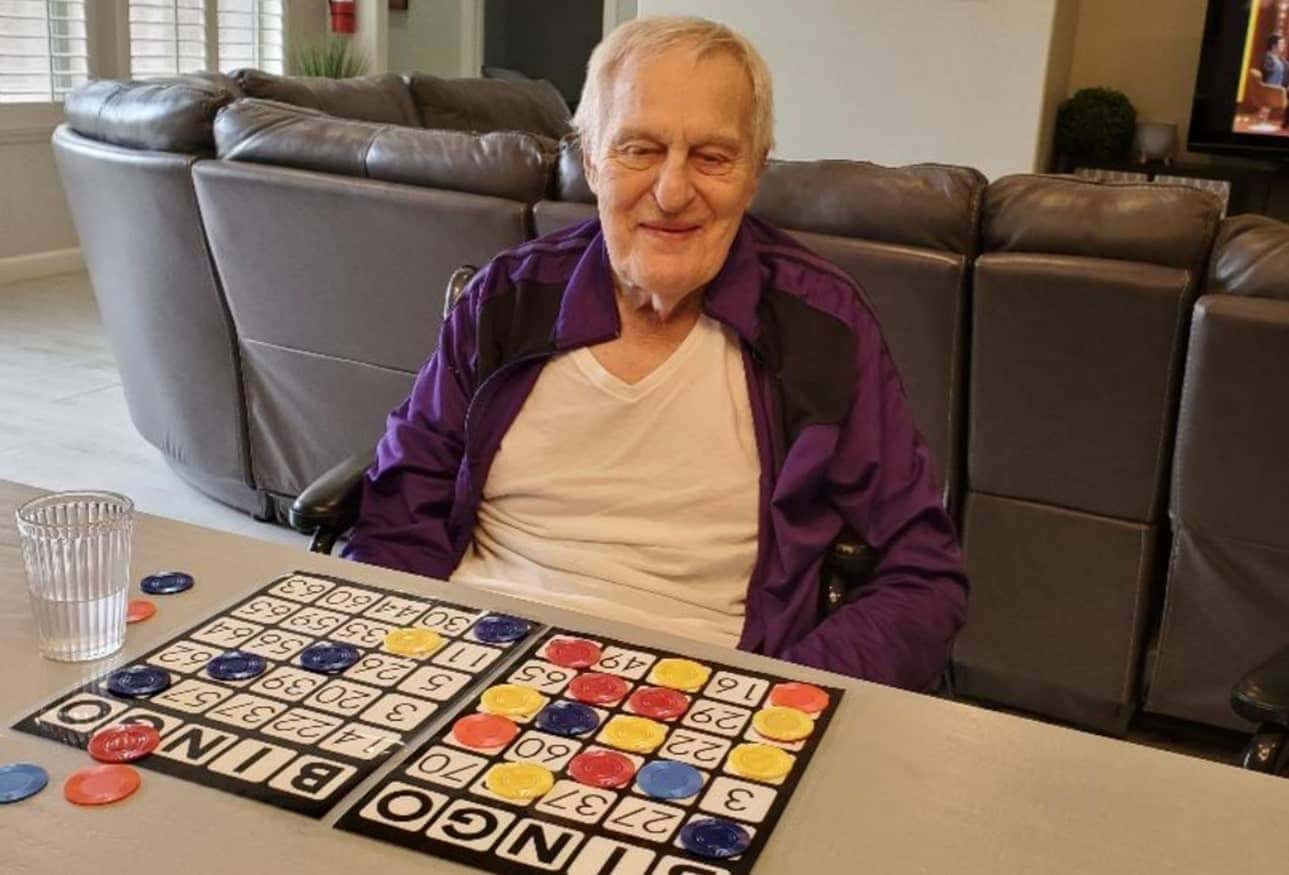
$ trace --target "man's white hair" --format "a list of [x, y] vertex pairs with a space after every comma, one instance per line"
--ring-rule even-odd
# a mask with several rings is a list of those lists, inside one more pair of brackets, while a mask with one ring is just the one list
[[588, 63], [587, 76], [572, 126], [579, 136], [583, 149], [589, 156], [598, 157], [602, 144], [600, 140], [607, 119], [614, 78], [628, 60], [638, 56], [653, 56], [675, 48], [692, 48], [700, 58], [719, 52], [728, 53], [743, 66], [749, 77], [752, 94], [751, 132], [755, 159], [759, 163], [767, 157], [773, 146], [773, 100], [771, 76], [763, 58], [748, 40], [723, 24], [697, 17], [650, 16], [631, 20], [614, 29], [594, 50]]

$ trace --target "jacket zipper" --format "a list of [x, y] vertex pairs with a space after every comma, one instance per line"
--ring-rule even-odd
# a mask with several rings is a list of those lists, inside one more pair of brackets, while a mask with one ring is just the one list
[[[574, 349], [605, 342], [620, 337], [620, 332], [608, 338], [593, 340], [568, 350], [553, 349], [540, 352], [529, 353], [504, 363], [491, 373], [473, 394], [467, 406], [463, 439], [463, 452], [462, 463], [466, 474], [472, 512], [472, 516], [476, 512], [481, 499], [482, 485], [474, 482], [471, 464], [471, 427], [476, 406], [481, 404], [488, 389], [503, 375], [523, 365], [542, 359], [548, 359], [561, 352], [570, 352]], [[458, 563], [468, 539], [456, 537], [453, 541], [462, 540], [462, 544], [453, 543]], [[460, 530], [465, 531], [466, 527], [461, 525]], [[474, 529], [472, 524], [468, 530]]]

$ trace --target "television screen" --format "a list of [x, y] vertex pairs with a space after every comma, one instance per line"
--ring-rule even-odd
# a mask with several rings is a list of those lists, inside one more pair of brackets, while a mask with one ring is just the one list
[[1204, 38], [1196, 84], [1188, 142], [1189, 150], [1242, 153], [1253, 157], [1289, 159], [1289, 0], [1209, 0]]

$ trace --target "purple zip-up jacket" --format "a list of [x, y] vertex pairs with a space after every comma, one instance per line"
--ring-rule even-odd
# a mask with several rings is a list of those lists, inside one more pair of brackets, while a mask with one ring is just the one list
[[[967, 585], [952, 522], [941, 505], [929, 454], [912, 421], [903, 388], [871, 308], [849, 276], [765, 222], [745, 216], [722, 269], [704, 292], [704, 311], [740, 337], [761, 465], [758, 552], [748, 588], [740, 649], [920, 691], [932, 687], [946, 663], [952, 640], [964, 621]], [[364, 481], [360, 515], [344, 555], [359, 561], [447, 579], [471, 542], [478, 506], [494, 456], [546, 363], [556, 354], [616, 338], [620, 329], [610, 265], [597, 219], [524, 244], [498, 256], [477, 274], [443, 326], [439, 347], [419, 374], [409, 399], [390, 414], [375, 463]], [[881, 559], [870, 582], [853, 601], [819, 621], [821, 560], [845, 524], [879, 551]]]

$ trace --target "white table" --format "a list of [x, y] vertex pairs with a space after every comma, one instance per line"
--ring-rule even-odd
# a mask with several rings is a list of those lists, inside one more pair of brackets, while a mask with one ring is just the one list
[[[755, 873], [943, 873], [991, 875], [1010, 873], [1156, 873], [1277, 872], [1289, 864], [1289, 833], [1280, 820], [1289, 809], [1289, 781], [780, 663], [632, 627], [140, 514], [134, 545], [133, 577], [172, 567], [193, 572], [200, 584], [181, 598], [156, 598], [161, 610], [153, 620], [131, 627], [124, 653], [98, 663], [58, 664], [37, 656], [12, 510], [35, 490], [0, 481], [0, 717], [6, 727], [56, 694], [139, 654], [281, 573], [299, 568], [524, 614], [535, 619], [848, 689], [833, 722], [757, 865]], [[23, 803], [0, 807], [0, 871], [20, 873], [297, 873], [301, 875], [476, 871], [330, 828], [325, 823], [143, 769], [143, 787], [128, 801], [99, 809], [82, 809], [63, 800], [61, 786], [68, 774], [89, 762], [82, 751], [0, 727], [0, 762], [35, 761], [50, 771], [50, 788]]]

